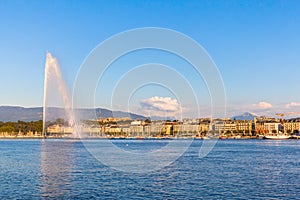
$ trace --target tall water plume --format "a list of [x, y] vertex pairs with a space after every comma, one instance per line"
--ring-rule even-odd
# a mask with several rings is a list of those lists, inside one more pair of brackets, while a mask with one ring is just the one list
[[[47, 115], [49, 115], [48, 110], [49, 106], [48, 104], [48, 100], [52, 98], [53, 99], [58, 98], [56, 99], [61, 99], [67, 120], [69, 126], [73, 127], [73, 130], [72, 137], [76, 137], [77, 134], [75, 128], [75, 119], [71, 101], [70, 97], [70, 93], [66, 84], [64, 80], [63, 79], [62, 75], [57, 59], [52, 56], [51, 53], [47, 52], [46, 57], [45, 69], [44, 86], [44, 92], [43, 113], [43, 134], [45, 137], [47, 126], [46, 128]], [[53, 85], [57, 86], [55, 88], [57, 96], [56, 98], [54, 92], [51, 93], [50, 88], [50, 86], [55, 86]]]

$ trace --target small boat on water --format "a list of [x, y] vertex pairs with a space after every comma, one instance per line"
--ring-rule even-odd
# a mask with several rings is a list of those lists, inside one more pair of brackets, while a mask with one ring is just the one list
[[287, 135], [267, 135], [266, 134], [265, 139], [277, 140], [281, 140], [288, 139], [291, 137]]
[[146, 139], [142, 136], [137, 136], [136, 139], [139, 140], [143, 140]]
[[238, 135], [233, 138], [235, 139], [241, 139], [243, 138], [239, 135]]
[[265, 136], [263, 135], [257, 135], [257, 139], [265, 139]]
[[219, 139], [227, 139], [227, 136], [225, 135], [221, 135], [220, 134]]
[[291, 139], [300, 139], [300, 136], [298, 135], [293, 135], [292, 134]]

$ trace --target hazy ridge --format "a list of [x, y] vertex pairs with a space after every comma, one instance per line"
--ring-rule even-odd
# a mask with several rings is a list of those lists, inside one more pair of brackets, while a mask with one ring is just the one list
[[[15, 122], [19, 120], [24, 121], [33, 121], [42, 120], [43, 114], [43, 107], [32, 107], [28, 108], [17, 106], [0, 106], [0, 121], [6, 122], [10, 121]], [[112, 111], [107, 109], [101, 108], [92, 109], [90, 108], [85, 108], [81, 109], [76, 109], [75, 114], [81, 118], [79, 119], [95, 119], [95, 116], [100, 117], [106, 118], [111, 117], [128, 117], [131, 119], [146, 119], [146, 117], [137, 114], [124, 112], [120, 111]], [[63, 108], [50, 107], [52, 108], [48, 108], [48, 114], [47, 121], [53, 121], [58, 118], [66, 118], [65, 111]]]

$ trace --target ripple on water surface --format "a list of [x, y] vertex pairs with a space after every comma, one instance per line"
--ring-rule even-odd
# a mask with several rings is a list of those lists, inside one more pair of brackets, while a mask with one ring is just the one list
[[[0, 140], [0, 198], [27, 199], [56, 198], [54, 199], [91, 198], [108, 199], [106, 198], [125, 199], [215, 199], [298, 199], [300, 192], [300, 172], [299, 141], [295, 140], [279, 141], [253, 140], [232, 140], [218, 141], [214, 149], [205, 158], [199, 159], [198, 154], [202, 141], [198, 140], [194, 141], [186, 153], [170, 165], [158, 171], [146, 174], [125, 173], [113, 170], [102, 164], [91, 155], [79, 140]], [[127, 151], [154, 151], [164, 146], [169, 141], [154, 141], [120, 140], [113, 143]], [[91, 143], [96, 142], [91, 139]]]

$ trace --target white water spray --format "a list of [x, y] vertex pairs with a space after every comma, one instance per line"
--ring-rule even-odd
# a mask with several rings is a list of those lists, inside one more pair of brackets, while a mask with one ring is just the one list
[[50, 78], [54, 78], [57, 82], [58, 87], [57, 89], [62, 98], [69, 126], [73, 127], [73, 132], [72, 137], [77, 137], [77, 132], [75, 128], [75, 119], [72, 107], [71, 99], [70, 98], [70, 94], [66, 84], [63, 79], [57, 59], [52, 56], [51, 53], [47, 52], [46, 58], [45, 69], [44, 88], [44, 92], [43, 113], [43, 136], [46, 136], [46, 117], [48, 113], [47, 112], [47, 105], [49, 82]]

